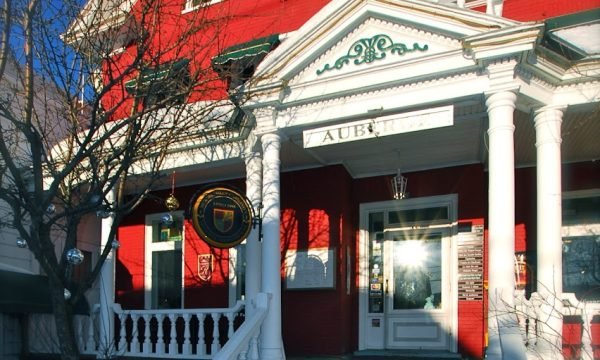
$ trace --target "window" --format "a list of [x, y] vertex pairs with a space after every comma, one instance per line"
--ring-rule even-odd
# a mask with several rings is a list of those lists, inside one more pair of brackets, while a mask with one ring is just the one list
[[600, 190], [567, 193], [564, 195], [562, 207], [563, 211], [563, 225], [562, 229], [563, 251], [563, 292], [574, 293], [579, 300], [600, 301]]
[[125, 88], [127, 92], [138, 98], [141, 98], [144, 107], [165, 107], [169, 105], [180, 104], [184, 103], [192, 82], [189, 70], [189, 59], [182, 59], [174, 62], [165, 63], [155, 67], [151, 67], [141, 70], [139, 76], [125, 83]]
[[173, 216], [173, 222], [168, 224], [161, 221], [162, 214], [147, 215], [146, 220], [146, 253], [145, 280], [146, 286], [145, 309], [170, 309], [183, 308], [183, 274], [182, 269], [183, 263], [183, 245], [184, 235], [183, 212], [175, 212]]
[[225, 49], [217, 56], [212, 59], [212, 67], [221, 77], [227, 81], [229, 90], [231, 91], [242, 85], [252, 77], [256, 68], [265, 57], [280, 44], [279, 34], [274, 34], [269, 36], [255, 39], [250, 41], [232, 46]]

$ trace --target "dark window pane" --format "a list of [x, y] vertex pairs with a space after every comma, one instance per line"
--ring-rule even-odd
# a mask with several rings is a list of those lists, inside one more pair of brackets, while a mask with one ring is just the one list
[[389, 212], [389, 216], [388, 220], [390, 224], [397, 224], [406, 223], [421, 222], [437, 220], [447, 220], [449, 215], [448, 213], [448, 209], [445, 205], [444, 207], [438, 207], [415, 209], [392, 211]]
[[152, 254], [152, 308], [158, 309], [169, 308], [181, 308], [182, 274], [181, 266], [182, 258], [182, 254], [181, 250], [174, 250], [170, 251], [154, 251]]
[[575, 293], [579, 300], [600, 300], [600, 236], [591, 235], [591, 236], [568, 237], [563, 238], [563, 292]]

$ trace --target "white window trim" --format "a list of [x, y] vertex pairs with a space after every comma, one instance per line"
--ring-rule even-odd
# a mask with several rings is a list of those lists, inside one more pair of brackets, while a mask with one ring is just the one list
[[221, 2], [225, 0], [214, 0], [203, 2], [195, 6], [192, 6], [193, 0], [186, 0], [186, 4], [184, 9], [181, 14], [185, 14], [190, 12], [195, 11], [201, 8], [210, 6]]
[[[166, 213], [159, 213], [155, 214], [150, 214], [145, 216], [145, 253], [144, 276], [144, 309], [151, 310], [152, 300], [152, 255], [154, 251], [160, 251], [175, 250], [175, 241], [169, 242], [165, 242], [153, 243], [152, 240], [153, 231], [152, 226], [152, 222], [160, 219]], [[185, 258], [185, 224], [182, 230], [182, 239], [181, 243], [182, 257], [182, 271], [181, 304], [181, 308], [185, 308], [184, 294], [185, 282], [184, 284], [185, 276], [184, 260]], [[185, 219], [183, 211], [176, 211], [172, 213], [173, 218], [179, 218], [184, 221]]]

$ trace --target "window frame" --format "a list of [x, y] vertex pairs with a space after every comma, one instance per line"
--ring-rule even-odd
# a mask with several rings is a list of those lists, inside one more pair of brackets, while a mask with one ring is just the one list
[[[561, 245], [565, 245], [564, 239], [588, 236], [600, 236], [600, 222], [592, 224], [582, 223], [584, 224], [570, 222], [565, 224], [563, 220], [561, 227]], [[565, 200], [587, 198], [600, 197], [600, 187], [591, 189], [572, 191], [567, 191], [563, 192], [562, 197], [563, 202]], [[578, 298], [576, 293], [563, 292], [567, 294], [572, 294], [578, 301], [585, 301], [589, 299]], [[563, 272], [561, 282], [564, 282], [565, 267], [564, 262], [564, 255], [563, 258]], [[561, 207], [563, 214], [564, 218], [564, 207]]]
[[198, 9], [210, 6], [223, 2], [225, 0], [200, 0], [200, 3], [196, 5], [193, 4], [195, 0], [186, 0], [185, 6], [183, 12], [182, 10], [182, 14], [198, 10]]
[[180, 210], [172, 212], [173, 219], [182, 221], [181, 237], [181, 241], [167, 241], [153, 242], [154, 226], [154, 222], [159, 221], [165, 213], [148, 214], [145, 218], [145, 249], [144, 272], [144, 309], [151, 310], [156, 310], [152, 307], [153, 289], [153, 253], [160, 251], [171, 251], [181, 249], [181, 303], [179, 309], [183, 309], [185, 306], [184, 296], [185, 290], [185, 269], [184, 265], [185, 253], [185, 219], [184, 212]]

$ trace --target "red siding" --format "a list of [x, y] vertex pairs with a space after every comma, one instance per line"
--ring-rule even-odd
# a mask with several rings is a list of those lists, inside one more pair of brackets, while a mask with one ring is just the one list
[[518, 0], [504, 0], [503, 16], [512, 19], [522, 21], [535, 21], [588, 10], [595, 8], [600, 7], [600, 0], [577, 0], [573, 1], [557, 0], [530, 0], [526, 1]]
[[335, 281], [335, 288], [322, 290], [285, 290], [285, 280], [282, 287], [283, 325], [283, 336], [286, 352], [291, 355], [298, 354], [345, 354], [357, 348], [353, 334], [357, 333], [356, 322], [358, 310], [355, 306], [356, 293], [354, 285], [351, 281], [351, 295], [346, 294], [346, 255], [348, 250], [355, 257], [354, 235], [349, 220], [354, 209], [351, 205], [351, 179], [343, 167], [334, 166], [323, 168], [282, 174], [281, 183], [282, 222], [281, 226], [282, 260], [290, 249], [305, 250], [311, 248], [325, 248], [334, 249], [336, 266]]
[[[228, 301], [229, 251], [212, 248], [197, 235], [190, 221], [186, 219], [185, 223], [184, 256], [184, 307], [190, 308], [228, 307]], [[148, 200], [143, 204], [123, 222], [119, 228], [119, 238], [121, 245], [118, 251], [116, 270], [116, 301], [122, 304], [123, 308], [138, 309], [144, 307], [145, 219], [147, 214], [163, 213], [167, 211], [162, 202], [155, 199], [165, 199], [170, 193], [165, 191], [154, 193], [155, 198]], [[214, 266], [212, 278], [207, 282], [201, 281], [198, 276], [198, 254], [212, 254]], [[201, 185], [188, 187], [178, 188], [175, 194], [181, 205], [180, 209], [185, 210], [194, 193], [203, 187]], [[229, 183], [233, 185], [244, 185], [241, 181]]]
[[118, 236], [120, 246], [117, 252], [115, 270], [115, 278], [116, 302], [120, 304], [125, 308], [134, 309], [141, 309], [144, 305], [144, 239], [144, 224], [126, 224], [119, 227]]

